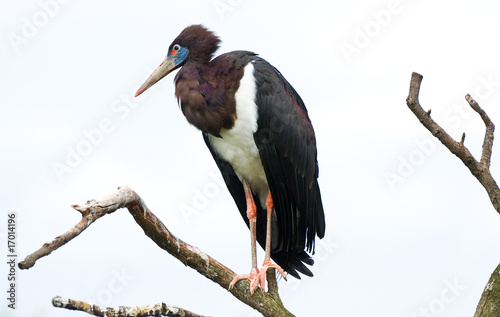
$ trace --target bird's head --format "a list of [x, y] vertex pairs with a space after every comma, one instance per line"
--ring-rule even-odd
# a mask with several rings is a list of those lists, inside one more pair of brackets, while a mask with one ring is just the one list
[[202, 25], [192, 25], [185, 28], [169, 46], [168, 53], [165, 59], [139, 89], [136, 93], [136, 97], [174, 70], [179, 68], [186, 64], [189, 61], [201, 63], [208, 63], [219, 46], [220, 40], [217, 36]]

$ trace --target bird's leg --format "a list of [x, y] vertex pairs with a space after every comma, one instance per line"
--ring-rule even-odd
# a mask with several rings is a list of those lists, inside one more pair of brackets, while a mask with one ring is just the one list
[[257, 213], [256, 206], [254, 202], [252, 193], [250, 188], [247, 182], [245, 182], [245, 192], [247, 203], [247, 216], [249, 220], [250, 228], [251, 246], [252, 260], [252, 264], [251, 273], [258, 273], [257, 264], [256, 238], [256, 233]]
[[250, 281], [250, 292], [252, 295], [257, 288], [259, 284], [259, 271], [257, 267], [256, 237], [257, 209], [253, 199], [253, 194], [247, 181], [243, 181], [244, 190], [246, 199], [247, 209], [247, 216], [249, 220], [250, 228], [251, 243], [252, 261], [252, 266], [250, 274], [241, 274], [234, 277], [230, 283], [228, 288], [229, 290], [233, 287], [235, 283], [242, 279], [246, 279]]
[[270, 191], [269, 190], [268, 196], [266, 200], [267, 217], [266, 232], [265, 257], [263, 264], [259, 273], [260, 277], [260, 285], [262, 290], [266, 290], [265, 289], [266, 270], [270, 268], [274, 268], [278, 270], [286, 281], [286, 276], [283, 270], [279, 265], [271, 263], [270, 259], [271, 249], [271, 224], [272, 216], [274, 205]]
[[272, 263], [270, 259], [271, 249], [271, 224], [274, 205], [270, 191], [266, 200], [267, 217], [266, 230], [265, 258], [260, 272], [257, 266], [256, 243], [256, 223], [257, 221], [256, 208], [251, 190], [249, 185], [245, 180], [243, 183], [246, 199], [247, 209], [247, 215], [250, 225], [252, 260], [252, 268], [250, 274], [241, 274], [234, 277], [229, 285], [229, 291], [235, 284], [235, 283], [242, 279], [246, 279], [250, 281], [250, 293], [253, 294], [260, 284], [261, 290], [265, 291], [266, 272], [270, 268], [274, 268], [278, 270], [285, 280], [287, 279], [283, 269], [279, 265]]
[[274, 205], [270, 191], [269, 190], [268, 196], [266, 200], [267, 218], [266, 229], [266, 238], [265, 253], [265, 257], [264, 262], [269, 261], [270, 261], [271, 237], [271, 228], [272, 214], [274, 207]]

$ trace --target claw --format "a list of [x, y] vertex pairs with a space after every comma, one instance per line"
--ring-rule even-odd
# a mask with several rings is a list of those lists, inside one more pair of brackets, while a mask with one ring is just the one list
[[266, 274], [267, 270], [271, 268], [275, 268], [281, 274], [285, 281], [287, 280], [286, 275], [284, 271], [279, 265], [272, 263], [269, 261], [264, 261], [263, 265], [259, 273], [260, 277], [260, 285], [262, 289], [265, 289]]
[[248, 280], [250, 283], [250, 293], [252, 296], [260, 285], [260, 288], [263, 293], [265, 291], [266, 273], [269, 268], [275, 268], [282, 275], [286, 282], [287, 279], [284, 270], [280, 266], [269, 261], [264, 261], [263, 265], [260, 271], [258, 269], [257, 271], [253, 270], [248, 274], [244, 274], [236, 275], [232, 280], [229, 285], [228, 290], [231, 290], [238, 281], [243, 280]]
[[248, 274], [240, 274], [235, 276], [230, 283], [228, 289], [230, 291], [238, 281], [243, 280], [248, 280], [250, 283], [250, 294], [252, 295], [259, 286], [259, 284], [260, 276], [258, 271], [256, 272], [253, 271]]

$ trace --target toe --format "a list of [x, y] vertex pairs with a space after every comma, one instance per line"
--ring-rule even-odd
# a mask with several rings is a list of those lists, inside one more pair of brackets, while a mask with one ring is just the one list
[[239, 280], [245, 279], [249, 280], [250, 278], [249, 274], [239, 274], [241, 275], [236, 275], [232, 280], [229, 285], [228, 290], [231, 290], [234, 286]]

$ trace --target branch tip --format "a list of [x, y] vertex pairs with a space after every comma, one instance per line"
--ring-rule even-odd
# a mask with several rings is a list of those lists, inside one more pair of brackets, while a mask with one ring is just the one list
[[423, 77], [424, 76], [416, 72], [412, 72], [412, 81], [414, 80], [419, 82], [420, 83], [422, 81]]
[[83, 207], [79, 205], [73, 204], [75, 205], [71, 205], [72, 208], [78, 211], [83, 215], [84, 213], [88, 211], [88, 207]]
[[406, 101], [407, 101], [407, 105], [410, 107], [415, 107], [419, 102], [418, 100], [420, 87], [423, 76], [415, 72], [413, 72], [411, 78], [410, 86], [409, 90], [409, 94]]
[[495, 127], [493, 123], [486, 113], [472, 97], [468, 93], [465, 98], [473, 110], [479, 114], [485, 125], [486, 129], [484, 138], [482, 148], [483, 149], [480, 162], [484, 165], [489, 169], [491, 161], [492, 149], [494, 137], [494, 131]]
[[457, 156], [477, 179], [486, 190], [495, 209], [500, 213], [500, 189], [493, 178], [489, 170], [491, 159], [494, 134], [494, 125], [486, 113], [472, 97], [470, 94], [466, 94], [465, 98], [473, 110], [480, 115], [486, 127], [485, 135], [482, 148], [483, 149], [480, 161], [477, 161], [464, 144], [465, 138], [464, 132], [460, 142], [455, 141], [448, 133], [429, 116], [430, 112], [426, 112], [418, 102], [418, 97], [421, 81], [423, 77], [417, 73], [412, 73], [410, 85], [409, 94], [406, 100], [409, 108], [419, 120], [421, 124], [431, 132], [449, 151]]

